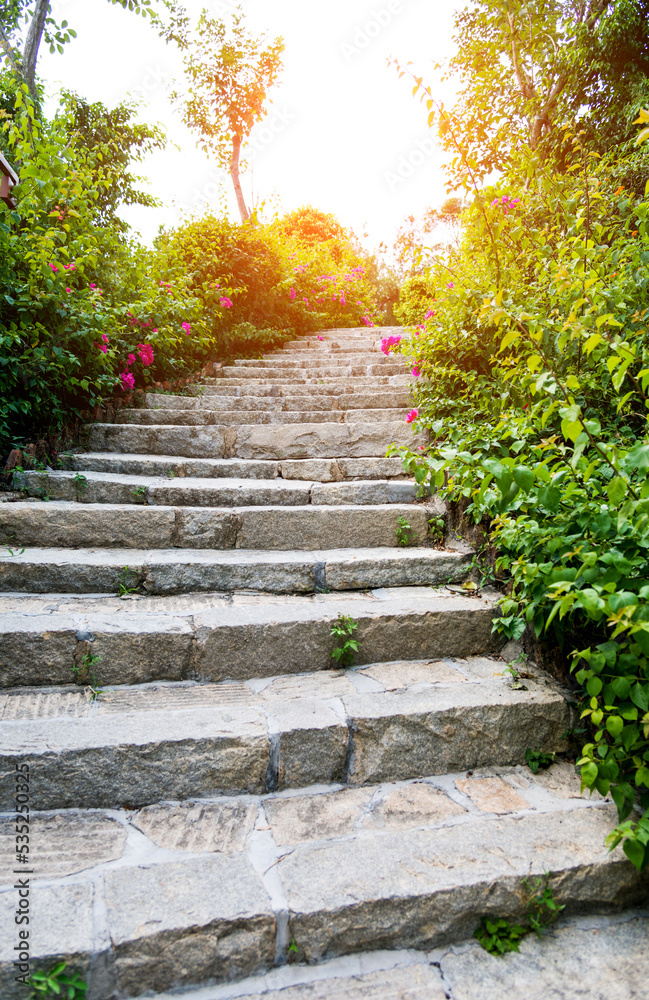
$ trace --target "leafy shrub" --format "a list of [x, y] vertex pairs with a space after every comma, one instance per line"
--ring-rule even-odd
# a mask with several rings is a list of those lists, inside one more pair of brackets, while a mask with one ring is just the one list
[[462, 245], [444, 266], [433, 267], [428, 277], [435, 289], [435, 315], [395, 349], [410, 352], [424, 374], [416, 390], [418, 424], [432, 428], [433, 445], [425, 456], [400, 449], [407, 467], [451, 501], [462, 501], [470, 518], [488, 524], [498, 553], [496, 568], [503, 587], [501, 628], [521, 634], [526, 627], [565, 651], [582, 694], [582, 716], [591, 726], [579, 761], [583, 786], [613, 796], [622, 824], [611, 843], [623, 841], [626, 853], [639, 868], [648, 864], [647, 825], [630, 818], [636, 800], [649, 806], [649, 478], [649, 436], [647, 432], [649, 353], [646, 264], [649, 259], [649, 202], [630, 195], [610, 178], [610, 167], [584, 154], [579, 136], [565, 129], [567, 173], [551, 174], [531, 156], [511, 170], [508, 187], [477, 192], [466, 217]]

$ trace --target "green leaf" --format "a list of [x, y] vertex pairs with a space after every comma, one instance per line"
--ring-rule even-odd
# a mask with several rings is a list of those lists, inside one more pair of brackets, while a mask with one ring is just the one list
[[645, 859], [645, 855], [647, 848], [634, 839], [626, 839], [623, 844], [623, 850], [630, 862], [639, 870], [643, 869]]
[[532, 489], [535, 481], [535, 475], [532, 470], [525, 466], [521, 465], [522, 466], [517, 466], [512, 469], [512, 474], [514, 481], [523, 491], [528, 492]]
[[618, 476], [611, 480], [607, 488], [607, 495], [611, 504], [615, 506], [619, 504], [627, 492], [627, 485], [624, 479]]
[[624, 726], [624, 722], [622, 718], [616, 715], [614, 716], [610, 716], [606, 721], [606, 730], [615, 738], [620, 735]]

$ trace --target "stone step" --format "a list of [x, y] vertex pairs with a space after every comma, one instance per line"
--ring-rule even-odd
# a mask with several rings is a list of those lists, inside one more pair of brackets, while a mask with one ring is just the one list
[[202, 507], [147, 506], [130, 504], [88, 504], [66, 501], [56, 501], [45, 504], [22, 502], [0, 505], [0, 545], [15, 550], [23, 546], [60, 547], [223, 549], [330, 549], [344, 547], [394, 547], [401, 518], [409, 524], [409, 544], [423, 546], [430, 542], [428, 520], [434, 512], [422, 505], [403, 504], [335, 506], [257, 506], [213, 509]]
[[[514, 689], [503, 675], [503, 661], [480, 658], [382, 663], [361, 668], [235, 683], [146, 685], [127, 687], [102, 687], [96, 698], [80, 688], [28, 689], [3, 695], [0, 725], [0, 763], [12, 772], [18, 760], [30, 766], [30, 809], [138, 807], [159, 801], [226, 794], [252, 794], [338, 782], [352, 787], [493, 766], [523, 764], [531, 737], [548, 752], [561, 752], [572, 715], [562, 693], [546, 680], [529, 681], [526, 690]], [[15, 789], [7, 787], [0, 793], [0, 812], [10, 809]]]
[[[348, 379], [356, 377], [365, 378], [372, 376], [383, 377], [407, 377], [405, 359], [395, 363], [388, 360], [382, 362], [378, 359], [372, 363], [352, 365], [336, 365], [331, 363], [314, 368], [310, 364], [303, 367], [297, 367], [287, 364], [274, 363], [273, 365], [249, 367], [243, 366], [228, 366], [220, 369], [218, 379], [223, 380], [235, 379], [242, 382], [246, 379], [280, 379], [287, 382], [293, 382], [306, 380], [315, 381], [322, 379]], [[305, 376], [305, 371], [313, 371], [313, 375]]]
[[315, 380], [306, 378], [299, 381], [289, 381], [278, 379], [205, 380], [204, 385], [203, 398], [210, 396], [249, 397], [253, 396], [270, 397], [292, 397], [306, 394], [310, 398], [324, 398], [331, 396], [342, 398], [348, 395], [388, 392], [407, 392], [412, 380], [409, 375], [395, 375], [391, 376], [349, 380], [333, 378]]
[[157, 454], [173, 454], [190, 457], [262, 459], [280, 461], [286, 459], [358, 457], [383, 457], [391, 444], [405, 444], [412, 448], [428, 443], [428, 435], [424, 432], [414, 436], [411, 426], [404, 421], [394, 422], [335, 424], [289, 424], [194, 427], [178, 425], [159, 427], [97, 423], [88, 425], [83, 429], [84, 444], [91, 451], [112, 451]]
[[463, 580], [473, 554], [418, 546], [407, 548], [344, 548], [313, 550], [286, 549], [282, 551], [249, 549], [231, 550], [170, 548], [149, 549], [135, 548], [50, 548], [33, 546], [21, 551], [0, 549], [0, 590], [11, 593], [61, 593], [109, 594], [135, 589], [154, 595], [240, 590], [244, 589], [278, 594], [305, 593], [321, 590], [362, 590], [374, 587], [434, 586]]
[[[238, 479], [185, 476], [141, 476], [122, 473], [86, 471], [81, 479], [70, 471], [27, 472], [16, 475], [14, 483], [15, 487], [34, 497], [90, 503], [146, 504], [152, 506], [240, 507], [245, 506], [299, 506], [312, 504], [316, 506], [363, 505], [401, 503], [414, 503], [415, 485], [409, 480], [338, 481], [323, 483], [306, 480], [282, 478], [268, 479]], [[11, 517], [11, 504], [2, 516]], [[190, 471], [195, 471], [194, 463], [190, 463]], [[289, 463], [281, 463], [283, 472]], [[303, 468], [296, 472], [309, 471]]]
[[161, 408], [126, 409], [119, 411], [116, 417], [116, 423], [121, 424], [154, 426], [163, 425], [210, 426], [214, 425], [297, 424], [309, 425], [315, 423], [367, 423], [371, 421], [404, 421], [408, 412], [408, 408], [359, 409], [315, 411], [253, 410], [239, 410], [209, 409], [205, 405], [199, 409]]
[[362, 393], [316, 394], [302, 392], [296, 395], [287, 391], [280, 395], [264, 396], [249, 395], [240, 397], [212, 394], [193, 397], [151, 393], [145, 394], [145, 408], [154, 410], [230, 410], [237, 413], [237, 418], [242, 412], [257, 410], [282, 411], [299, 411], [303, 413], [318, 411], [378, 410], [407, 407], [412, 403], [409, 393], [394, 388]]
[[[125, 810], [32, 813], [33, 838], [39, 845], [39, 868], [30, 879], [30, 911], [33, 916], [32, 958], [35, 967], [49, 967], [58, 956], [73, 957], [75, 969], [89, 982], [89, 1000], [212, 984], [200, 1000], [221, 996], [217, 984], [265, 973], [295, 957], [302, 967], [371, 949], [407, 949], [410, 963], [421, 953], [468, 940], [483, 916], [523, 922], [534, 881], [546, 879], [566, 919], [587, 909], [603, 912], [646, 901], [647, 883], [618, 849], [610, 854], [603, 842], [617, 815], [611, 802], [579, 798], [578, 780], [557, 765], [539, 776], [520, 768], [488, 768], [468, 778], [457, 772], [413, 782], [210, 799]], [[477, 950], [474, 942], [468, 970], [463, 954], [437, 955], [445, 987], [428, 989], [438, 968], [413, 965], [407, 991], [390, 992], [390, 969], [371, 979], [364, 998], [500, 1000], [514, 960], [525, 995], [573, 998], [575, 992], [541, 994], [524, 959], [530, 951], [500, 961]], [[14, 998], [15, 876], [9, 871], [0, 894], [2, 996]], [[597, 955], [610, 950], [591, 936], [592, 949], [563, 950], [553, 975], [571, 987], [584, 962], [599, 971]], [[638, 955], [644, 965], [643, 923], [616, 936], [618, 964]], [[331, 982], [327, 991], [277, 994], [277, 1000], [346, 998]], [[477, 978], [476, 959], [488, 964], [488, 993]], [[617, 987], [628, 975], [594, 997], [617, 997]], [[540, 954], [549, 944], [531, 939], [531, 954]], [[636, 973], [630, 981], [645, 984]]]
[[348, 592], [286, 597], [261, 594], [189, 594], [171, 597], [129, 596], [121, 598], [66, 595], [0, 595], [0, 673], [5, 687], [70, 684], [72, 666], [89, 654], [101, 657], [101, 683], [117, 685], [155, 681], [204, 680], [214, 682], [326, 670], [332, 666], [331, 650], [339, 644], [329, 633], [340, 615], [350, 616], [359, 625], [354, 634], [360, 645], [354, 662], [360, 665], [390, 660], [471, 656], [496, 652], [502, 645], [501, 637], [492, 633], [492, 622], [497, 613], [497, 593], [468, 598], [445, 590], [412, 587], [400, 589], [381, 588], [365, 593]]
[[[188, 459], [180, 456], [124, 454], [105, 452], [88, 452], [61, 456], [66, 468], [83, 473], [94, 472], [132, 475], [150, 477], [253, 479], [272, 480], [278, 478], [311, 482], [369, 481], [376, 480], [402, 480], [406, 478], [401, 461], [398, 457], [384, 458], [371, 457], [359, 458], [288, 460], [283, 462], [239, 459]], [[46, 481], [38, 485], [47, 491], [48, 485]]]
[[225, 370], [232, 367], [239, 368], [258, 368], [262, 370], [270, 368], [292, 369], [299, 368], [317, 369], [330, 368], [337, 370], [351, 366], [353, 368], [369, 365], [377, 365], [403, 370], [405, 362], [401, 357], [387, 356], [378, 351], [373, 350], [366, 352], [347, 355], [340, 353], [334, 355], [318, 351], [302, 352], [278, 352], [258, 358], [245, 358], [235, 360], [232, 366], [226, 366]]

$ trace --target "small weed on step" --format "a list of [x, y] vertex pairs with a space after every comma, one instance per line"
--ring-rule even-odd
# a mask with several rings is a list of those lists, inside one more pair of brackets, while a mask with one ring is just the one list
[[358, 622], [354, 620], [351, 616], [347, 616], [340, 613], [336, 621], [332, 626], [330, 634], [336, 638], [344, 640], [340, 646], [335, 647], [332, 651], [331, 656], [341, 667], [345, 668], [351, 666], [355, 654], [359, 649], [359, 641], [353, 638], [354, 633], [358, 627]]

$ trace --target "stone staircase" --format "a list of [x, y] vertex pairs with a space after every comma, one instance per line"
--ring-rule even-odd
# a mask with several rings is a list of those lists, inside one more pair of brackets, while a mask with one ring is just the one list
[[[620, 910], [646, 901], [647, 886], [620, 852], [609, 855], [603, 842], [617, 815], [609, 800], [582, 798], [572, 764], [562, 762], [536, 775], [522, 765], [527, 748], [561, 752], [573, 718], [563, 690], [533, 666], [522, 684], [512, 685], [492, 629], [497, 594], [461, 591], [473, 558], [465, 544], [430, 530], [443, 512], [435, 500], [418, 498], [398, 459], [384, 457], [390, 442], [418, 444], [407, 422], [409, 383], [401, 362], [377, 351], [384, 330], [334, 330], [296, 342], [260, 361], [238, 361], [207, 381], [201, 396], [148, 395], [145, 408], [122, 412], [119, 423], [88, 426], [84, 452], [70, 456], [67, 470], [22, 474], [23, 500], [0, 504], [0, 748], [3, 778], [0, 805], [0, 997], [25, 997], [25, 986], [15, 982], [17, 872], [29, 872], [32, 969], [49, 967], [62, 956], [89, 982], [89, 1000], [108, 1000], [191, 989], [194, 1000], [257, 999], [487, 1000], [503, 995], [503, 974], [477, 945], [465, 945], [482, 915], [520, 919], [526, 912], [525, 878], [546, 873], [569, 923], [554, 934], [563, 950], [602, 927], [577, 915]], [[28, 765], [31, 806], [29, 866], [16, 859], [14, 802], [16, 765]], [[608, 921], [606, 940], [643, 952], [648, 923], [636, 913]], [[331, 630], [341, 615], [354, 622], [359, 647], [352, 667], [336, 668]]]

